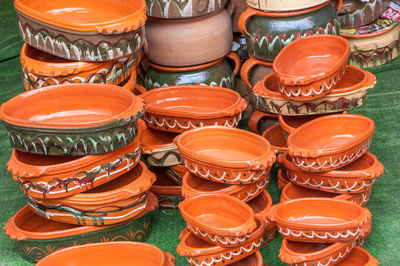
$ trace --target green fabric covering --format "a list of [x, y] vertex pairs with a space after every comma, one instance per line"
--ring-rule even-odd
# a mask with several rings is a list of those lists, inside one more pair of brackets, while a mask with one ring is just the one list
[[[400, 195], [398, 188], [400, 173], [400, 117], [400, 58], [388, 64], [371, 70], [376, 75], [378, 82], [375, 88], [371, 89], [363, 106], [353, 111], [372, 118], [376, 124], [376, 130], [370, 150], [382, 162], [386, 169], [384, 175], [377, 179], [369, 202], [366, 207], [370, 209], [373, 215], [372, 232], [367, 240], [365, 248], [384, 265], [393, 266], [400, 264], [399, 234], [400, 230]], [[23, 43], [19, 36], [16, 15], [12, 6], [12, 1], [2, 0], [0, 4], [0, 37], [0, 102], [3, 102], [24, 91], [21, 79], [21, 71], [18, 54]], [[2, 229], [8, 219], [23, 206], [26, 204], [22, 193], [7, 171], [7, 162], [11, 153], [11, 148], [4, 127], [0, 127], [0, 170], [3, 175], [0, 187], [0, 225]], [[184, 225], [178, 210], [158, 210], [154, 212], [152, 234], [148, 242], [157, 246], [162, 249], [171, 253], [176, 257], [176, 265], [186, 265], [186, 259], [176, 254], [175, 249], [179, 242], [178, 237]], [[19, 256], [17, 246], [1, 231], [0, 236], [0, 265], [30, 265]], [[285, 265], [279, 260], [278, 255], [282, 237], [278, 236], [274, 241], [261, 249], [264, 261], [270, 265]], [[276, 175], [271, 180], [268, 190], [276, 204], [279, 200], [280, 193], [276, 184]]]

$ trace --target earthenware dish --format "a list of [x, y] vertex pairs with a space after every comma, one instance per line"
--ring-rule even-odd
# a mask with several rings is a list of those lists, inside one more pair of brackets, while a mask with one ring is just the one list
[[159, 208], [166, 209], [177, 209], [180, 202], [184, 199], [182, 196], [182, 186], [177, 184], [170, 180], [162, 170], [158, 168], [151, 168], [150, 170], [156, 174], [157, 179], [150, 189], [150, 191], [154, 193], [157, 196], [159, 204]]
[[187, 171], [185, 167], [181, 164], [172, 166], [166, 168], [165, 173], [168, 178], [177, 184], [182, 184], [183, 177], [186, 173]]
[[376, 258], [372, 257], [370, 253], [364, 249], [359, 247], [354, 247], [351, 253], [344, 259], [339, 263], [335, 265], [342, 266], [362, 265], [365, 266], [378, 266], [379, 262]]
[[[304, 1], [286, 0], [275, 2], [277, 1], [255, 0], [247, 0], [247, 4], [253, 8], [265, 11], [284, 12], [301, 10], [306, 9], [323, 4], [330, 1], [324, 0], [308, 0]], [[340, 8], [342, 4], [342, 1], [335, 1], [336, 3], [337, 8], [341, 9]]]
[[279, 169], [277, 175], [277, 181], [278, 189], [283, 190], [285, 186], [289, 183], [290, 183], [290, 181], [287, 176], [286, 173], [283, 169]]
[[271, 127], [276, 124], [278, 124], [278, 115], [276, 114], [266, 113], [256, 110], [255, 109], [249, 120], [248, 125], [249, 131], [250, 131], [259, 135], [262, 135], [265, 130]]
[[277, 124], [272, 126], [263, 132], [262, 136], [271, 144], [273, 151], [274, 149], [275, 154], [286, 152], [288, 151], [287, 142], [282, 129], [281, 125]]
[[244, 62], [241, 68], [241, 73], [240, 71], [242, 81], [244, 82], [249, 90], [251, 90], [256, 83], [264, 78], [264, 77], [273, 72], [272, 66], [272, 62], [268, 62], [261, 60], [256, 59], [252, 57], [248, 57], [250, 58]]
[[370, 0], [366, 1], [350, 0], [344, 0], [338, 16], [340, 22], [341, 28], [349, 28], [363, 26], [368, 24], [372, 22], [380, 16], [385, 12], [391, 0]]

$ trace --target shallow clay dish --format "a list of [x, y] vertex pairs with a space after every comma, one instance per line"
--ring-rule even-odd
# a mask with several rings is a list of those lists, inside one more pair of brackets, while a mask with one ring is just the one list
[[232, 90], [224, 88], [195, 85], [184, 85], [180, 86], [173, 86], [156, 89], [147, 92], [141, 96], [146, 101], [146, 111], [144, 119], [148, 127], [159, 130], [180, 133], [195, 128], [211, 125], [220, 125], [228, 127], [237, 127], [241, 118], [242, 112], [247, 108], [247, 102], [236, 92]]
[[370, 231], [371, 219], [371, 214], [369, 210], [351, 202], [342, 200], [325, 198], [302, 198], [278, 204], [272, 207], [270, 213], [271, 219], [276, 223], [279, 233], [287, 240], [303, 242], [318, 243], [350, 242], [355, 240], [360, 236], [362, 237]]
[[260, 252], [258, 250], [257, 252], [250, 255], [241, 260], [231, 264], [228, 265], [232, 266], [261, 266], [265, 265], [263, 262], [263, 258]]
[[378, 266], [379, 262], [376, 258], [372, 257], [370, 253], [364, 249], [359, 247], [354, 247], [351, 253], [344, 259], [339, 263], [335, 265], [342, 266], [351, 266], [355, 265], [366, 266]]
[[275, 155], [269, 142], [262, 137], [253, 133], [239, 129], [216, 126], [195, 129], [184, 133], [175, 138], [174, 141], [180, 151], [183, 163], [187, 170], [193, 174], [199, 177], [217, 182], [231, 184], [249, 184], [265, 178], [265, 177], [275, 160]]
[[265, 132], [261, 135], [267, 140], [268, 140], [272, 147], [275, 153], [276, 154], [286, 152], [288, 151], [287, 142], [285, 136], [284, 136], [282, 127], [278, 124], [276, 124], [264, 131]]
[[156, 174], [157, 179], [150, 189], [150, 191], [157, 195], [159, 204], [159, 208], [168, 209], [177, 209], [180, 202], [184, 199], [182, 196], [182, 186], [177, 184], [170, 180], [162, 170], [158, 168], [151, 168], [150, 170]]
[[283, 190], [285, 186], [289, 183], [290, 183], [290, 181], [287, 176], [286, 171], [282, 170], [284, 169], [279, 169], [277, 175], [277, 181], [278, 189]]
[[182, 184], [183, 177], [186, 173], [187, 171], [185, 167], [181, 164], [172, 166], [166, 168], [165, 173], [167, 177], [177, 184]]
[[112, 85], [100, 84], [64, 84], [47, 87], [26, 92], [18, 95], [1, 105], [0, 118], [7, 129], [11, 145], [16, 149], [30, 153], [52, 155], [82, 155], [106, 153], [116, 150], [131, 143], [138, 133], [136, 121], [144, 112], [144, 101], [124, 88]]
[[325, 172], [337, 169], [349, 164], [356, 160], [366, 153], [371, 141], [375, 126], [374, 121], [369, 118], [355, 114], [338, 114], [336, 115], [330, 115], [315, 119], [301, 126], [289, 135], [288, 140], [289, 154], [291, 155], [293, 164], [300, 170], [310, 172]]
[[348, 57], [350, 52], [350, 48], [347, 40], [342, 37], [334, 35], [314, 35], [295, 40], [283, 48], [274, 61], [273, 66], [274, 73], [277, 78], [281, 93], [285, 97], [289, 99], [294, 99], [298, 101], [306, 101], [312, 99], [319, 98], [330, 93], [338, 84], [344, 74]]

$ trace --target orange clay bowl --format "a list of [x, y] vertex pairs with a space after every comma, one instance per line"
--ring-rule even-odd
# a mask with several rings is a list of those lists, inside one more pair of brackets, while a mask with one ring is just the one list
[[384, 171], [384, 167], [373, 154], [367, 152], [357, 160], [339, 169], [326, 172], [316, 173], [318, 172], [305, 172], [300, 170], [292, 163], [292, 159], [289, 154], [283, 154], [278, 157], [278, 162], [282, 164], [285, 169], [286, 175], [288, 179], [297, 185], [318, 190], [336, 193], [352, 194], [356, 194], [370, 190], [375, 182], [375, 178], [379, 177]]
[[186, 173], [187, 171], [185, 167], [181, 164], [179, 164], [177, 165], [171, 166], [166, 168], [165, 172], [168, 178], [170, 179], [177, 184], [182, 184], [183, 177]]
[[274, 73], [277, 78], [281, 93], [285, 98], [301, 101], [305, 101], [322, 97], [328, 94], [336, 87], [344, 73], [346, 68], [346, 63], [350, 53], [350, 47], [348, 42], [345, 38], [334, 35], [314, 35], [295, 40], [283, 48], [273, 62], [273, 67]]
[[270, 169], [276, 158], [271, 146], [267, 140], [260, 136], [244, 130], [233, 128], [215, 126], [211, 127], [199, 128], [184, 133], [175, 138], [174, 142], [177, 146], [180, 152], [182, 158], [183, 164], [189, 172], [199, 177], [217, 182], [231, 184], [249, 184], [264, 179]]
[[300, 170], [311, 172], [324, 172], [337, 169], [349, 164], [356, 160], [366, 153], [369, 147], [375, 127], [374, 121], [366, 117], [355, 114], [338, 114], [336, 115], [330, 115], [315, 119], [301, 126], [289, 135], [287, 143], [293, 164]]
[[279, 169], [277, 175], [277, 181], [278, 189], [283, 190], [283, 188], [291, 181], [288, 178], [286, 173], [283, 169]]
[[279, 233], [287, 240], [303, 242], [320, 243], [350, 242], [356, 240], [359, 236], [363, 237], [366, 234], [370, 232], [371, 218], [371, 214], [369, 210], [351, 202], [342, 200], [325, 198], [302, 198], [278, 204], [272, 207], [269, 214], [272, 220], [276, 222]]
[[287, 142], [287, 141], [283, 133], [283, 129], [282, 129], [281, 125], [277, 124], [272, 126], [263, 132], [262, 136], [271, 144], [273, 151], [274, 149], [275, 154], [286, 152], [288, 151]]
[[108, 225], [123, 222], [132, 218], [142, 213], [148, 203], [148, 196], [147, 191], [155, 181], [155, 175], [148, 170], [144, 163], [140, 162], [135, 168], [116, 179], [86, 192], [59, 199], [38, 199], [28, 198], [28, 202], [33, 211], [40, 215], [52, 220], [72, 224], [95, 225]]
[[35, 265], [42, 266], [58, 265], [61, 266], [69, 266], [73, 265], [78, 266], [116, 265], [147, 266], [173, 266], [175, 259], [172, 255], [152, 245], [145, 243], [120, 241], [122, 242], [113, 242], [97, 243], [71, 247], [52, 253], [41, 260]]
[[353, 265], [362, 266], [378, 266], [379, 262], [376, 258], [372, 257], [370, 253], [364, 249], [359, 247], [354, 247], [351, 253], [344, 259], [339, 263], [335, 265], [340, 266], [355, 266]]
[[242, 259], [241, 260], [231, 264], [228, 265], [232, 266], [262, 266], [264, 265], [263, 260], [263, 258], [260, 252], [258, 250], [257, 252]]
[[220, 125], [230, 127], [237, 127], [242, 116], [242, 112], [246, 109], [247, 103], [238, 93], [230, 89], [215, 87], [196, 85], [182, 85], [178, 86], [170, 86], [151, 90], [145, 93], [141, 96], [146, 103], [146, 110], [144, 119], [149, 127], [159, 130], [180, 133], [195, 128], [211, 125]]

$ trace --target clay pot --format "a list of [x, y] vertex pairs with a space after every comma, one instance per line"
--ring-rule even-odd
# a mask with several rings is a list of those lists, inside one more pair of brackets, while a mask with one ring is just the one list
[[271, 127], [278, 123], [278, 115], [274, 114], [266, 113], [256, 110], [255, 109], [249, 120], [248, 127], [250, 131], [259, 135], [262, 135], [265, 131], [266, 130]]
[[376, 258], [372, 257], [370, 253], [364, 249], [363, 249], [359, 247], [354, 247], [350, 254], [338, 264], [335, 265], [340, 266], [351, 266], [355, 265], [370, 266], [378, 266], [379, 262]]
[[263, 263], [263, 259], [261, 254], [258, 250], [257, 252], [241, 260], [231, 264], [229, 265], [234, 266], [261, 266], [266, 265]]
[[286, 171], [282, 170], [284, 169], [279, 169], [277, 174], [278, 178], [277, 182], [278, 188], [279, 190], [283, 190], [286, 185], [291, 182], [289, 178], [287, 176]]
[[236, 92], [232, 90], [224, 88], [195, 85], [187, 85], [183, 86], [173, 86], [156, 89], [146, 92], [142, 97], [146, 103], [146, 111], [144, 119], [149, 128], [165, 131], [179, 133], [195, 128], [211, 125], [220, 125], [228, 127], [237, 127], [241, 117], [241, 113], [247, 108], [247, 102]]
[[177, 184], [182, 184], [183, 177], [187, 172], [186, 168], [181, 164], [177, 165], [176, 165], [168, 167], [167, 168], [165, 171], [166, 176], [171, 180]]
[[173, 266], [175, 259], [171, 254], [161, 250], [154, 246], [146, 243], [121, 241], [121, 242], [87, 244], [85, 245], [71, 247], [53, 253], [38, 262], [37, 266], [45, 266], [56, 265], [65, 266], [73, 264], [74, 265], [86, 265], [90, 266], [99, 265], [114, 265], [118, 264], [123, 265], [132, 265], [132, 258], [134, 258], [134, 263], [138, 265], [159, 266]]
[[178, 185], [169, 179], [166, 175], [161, 169], [157, 168], [151, 168], [150, 170], [156, 174], [157, 179], [153, 185], [151, 186], [150, 191], [154, 193], [157, 196], [159, 204], [159, 208], [164, 209], [177, 209], [180, 202], [184, 199], [182, 196], [182, 186]]
[[[7, 129], [11, 145], [16, 149], [30, 153], [52, 155], [82, 155], [106, 153], [116, 150], [132, 142], [137, 134], [136, 118], [140, 118], [144, 111], [144, 101], [125, 89], [117, 86], [102, 84], [62, 84], [38, 89], [20, 94], [1, 105], [0, 118]], [[109, 101], [111, 96], [113, 100]]]
[[[235, 77], [239, 72], [241, 63], [238, 55], [232, 51], [227, 56], [208, 63], [186, 67], [166, 67], [149, 62], [150, 68], [147, 70], [145, 78], [145, 87], [149, 90], [156, 88], [175, 85], [201, 85], [221, 87], [232, 89], [235, 89]], [[233, 71], [227, 59], [231, 59], [235, 66]]]
[[256, 59], [252, 57], [249, 57], [249, 59], [245, 61], [241, 69], [241, 78], [245, 84], [246, 84], [247, 88], [251, 90], [256, 83], [261, 80], [266, 76], [271, 73], [273, 73], [272, 64], [271, 62], [268, 62]]
[[278, 124], [275, 125], [267, 129], [262, 135], [271, 145], [273, 150], [274, 150], [275, 154], [287, 152], [288, 151], [287, 142], [285, 136], [284, 136], [282, 127]]
[[38, 49], [56, 56], [76, 61], [102, 61], [113, 60], [133, 53], [136, 61], [143, 43], [146, 6], [145, 1], [139, 0], [108, 2], [104, 1], [100, 4], [95, 0], [90, 0], [82, 2], [77, 0], [65, 2], [60, 0], [52, 1], [39, 6], [34, 0], [17, 0], [14, 4], [18, 17], [21, 36], [26, 43]]
[[362, 26], [369, 24], [375, 20], [385, 12], [391, 1], [389, 0], [369, 0], [364, 2], [355, 0], [344, 0], [341, 8], [339, 12], [339, 19], [341, 28], [350, 28]]
[[181, 154], [183, 164], [188, 171], [199, 177], [217, 182], [237, 185], [248, 184], [264, 179], [275, 160], [275, 155], [272, 150], [271, 145], [263, 138], [253, 133], [238, 129], [225, 127], [219, 127], [215, 126], [195, 129], [184, 133], [175, 138], [174, 142], [177, 146]]
[[174, 20], [150, 19], [146, 24], [146, 38], [149, 46], [145, 50], [147, 56], [151, 62], [161, 65], [174, 67], [200, 65], [226, 56], [230, 51], [233, 39], [231, 23], [231, 19], [227, 11], [223, 9], [219, 12], [208, 16], [204, 16], [185, 20]]
[[[247, 0], [247, 4], [251, 7], [261, 10], [265, 11], [284, 12], [301, 10], [311, 8], [320, 5], [330, 1], [324, 0], [310, 0], [302, 1], [290, 0], [286, 0], [275, 2], [277, 1], [255, 0]], [[333, 1], [336, 2], [336, 6], [339, 10], [340, 9], [342, 4], [342, 1]]]
[[[337, 20], [337, 9], [327, 1], [323, 1], [326, 3], [307, 9], [289, 12], [266, 12], [254, 9], [250, 7], [242, 14], [239, 20], [239, 28], [241, 32], [246, 38], [248, 46], [249, 55], [260, 60], [272, 62], [281, 50], [292, 41], [299, 38], [315, 34], [323, 33], [328, 34], [339, 34], [339, 23]], [[283, 1], [268, 1], [268, 3], [280, 3]], [[300, 3], [300, 1], [295, 2]]]
[[134, 169], [115, 179], [103, 185], [82, 193], [59, 199], [38, 199], [28, 198], [28, 202], [31, 209], [39, 215], [52, 220], [71, 224], [96, 225], [106, 225], [119, 223], [130, 219], [142, 213], [148, 203], [148, 195], [147, 191], [156, 180], [156, 176], [147, 169], [144, 163], [140, 162]]
[[149, 203], [141, 214], [123, 223], [113, 225], [103, 226], [73, 225], [54, 221], [43, 218], [33, 213], [27, 205], [20, 209], [14, 216], [10, 218], [4, 228], [5, 232], [11, 239], [16, 241], [21, 257], [34, 264], [44, 257], [58, 250], [72, 246], [105, 241], [107, 242], [122, 241], [134, 241], [145, 242], [150, 235], [151, 221], [151, 212], [157, 205], [157, 201], [155, 195], [149, 194]]

